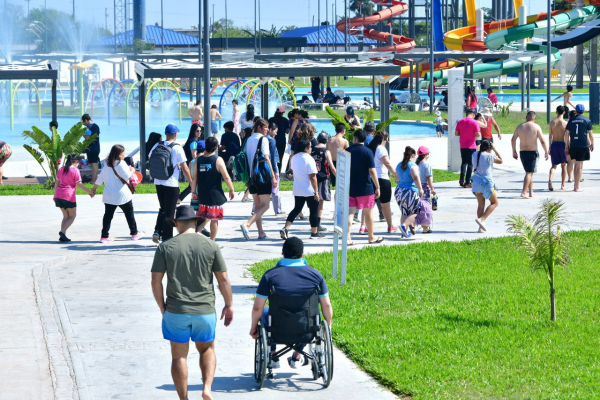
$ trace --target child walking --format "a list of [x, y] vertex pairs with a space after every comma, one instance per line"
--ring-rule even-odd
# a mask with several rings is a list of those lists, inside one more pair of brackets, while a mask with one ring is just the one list
[[[475, 220], [479, 227], [478, 233], [488, 231], [485, 222], [498, 205], [498, 201], [492, 174], [493, 164], [502, 164], [503, 160], [491, 141], [482, 141], [479, 151], [475, 152], [472, 156], [472, 160], [474, 169], [472, 179], [472, 191], [475, 195], [478, 201], [477, 216]], [[485, 201], [490, 200], [490, 205], [485, 209]]]

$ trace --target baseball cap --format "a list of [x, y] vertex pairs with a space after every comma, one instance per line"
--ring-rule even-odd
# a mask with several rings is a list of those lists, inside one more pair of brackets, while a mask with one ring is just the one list
[[420, 146], [418, 149], [417, 153], [419, 156], [422, 155], [426, 155], [430, 153], [429, 149], [425, 146]]
[[373, 121], [369, 121], [365, 123], [364, 130], [368, 132], [373, 132], [376, 130], [376, 126]]
[[583, 104], [577, 104], [575, 108], [576, 112], [580, 114], [584, 113], [585, 112], [585, 108]]
[[355, 115], [354, 114], [354, 108], [352, 106], [348, 106], [346, 110], [346, 113], [351, 116]]
[[179, 132], [179, 129], [176, 125], [172, 124], [168, 124], [165, 129], [165, 134], [167, 135], [171, 135], [175, 134]]
[[203, 140], [199, 140], [201, 141], [197, 141], [197, 152], [204, 151], [205, 151], [205, 141]]
[[318, 143], [327, 143], [328, 139], [328, 134], [324, 131], [320, 133], [317, 138]]
[[281, 113], [285, 112], [285, 106], [282, 105], [277, 107], [277, 111]]
[[283, 243], [283, 253], [284, 257], [289, 258], [295, 258], [299, 257], [303, 255], [303, 244], [302, 240], [297, 237], [290, 237]]

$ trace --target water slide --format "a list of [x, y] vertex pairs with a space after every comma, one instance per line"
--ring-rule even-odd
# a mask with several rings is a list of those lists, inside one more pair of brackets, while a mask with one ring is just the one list
[[[596, 19], [591, 21], [586, 22], [578, 27], [563, 35], [551, 39], [551, 47], [561, 49], [571, 48], [589, 41], [600, 34], [600, 19]], [[546, 45], [547, 41], [543, 41], [542, 44]]]

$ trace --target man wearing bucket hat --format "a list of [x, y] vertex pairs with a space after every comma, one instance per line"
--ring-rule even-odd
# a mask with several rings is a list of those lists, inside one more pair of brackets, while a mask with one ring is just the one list
[[569, 155], [571, 160], [575, 162], [574, 177], [574, 191], [578, 192], [581, 191], [580, 186], [581, 176], [582, 178], [583, 161], [590, 161], [590, 151], [594, 151], [594, 140], [591, 121], [583, 115], [585, 108], [582, 104], [578, 104], [575, 108], [577, 115], [569, 120], [566, 127], [565, 138], [566, 146], [565, 153]]
[[[227, 328], [233, 320], [232, 292], [225, 262], [218, 246], [213, 241], [196, 233], [197, 215], [191, 206], [185, 205], [177, 208], [175, 218], [167, 218], [167, 223], [174, 225], [180, 233], [176, 237], [159, 245], [155, 253], [151, 270], [152, 278], [151, 286], [154, 297], [162, 315], [162, 330], [164, 339], [170, 340], [172, 359], [171, 370], [174, 383], [180, 398], [188, 398], [187, 379], [187, 360], [190, 338], [194, 343], [200, 355], [200, 366], [204, 383], [203, 398], [211, 398], [211, 389], [216, 367], [216, 359], [214, 344], [217, 315], [215, 309], [215, 294], [212, 275], [217, 279], [225, 305], [222, 311], [221, 318]], [[166, 303], [163, 292], [163, 279], [166, 272], [167, 278]]]

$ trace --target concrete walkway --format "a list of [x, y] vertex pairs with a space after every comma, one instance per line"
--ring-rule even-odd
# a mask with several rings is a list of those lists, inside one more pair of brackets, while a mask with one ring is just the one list
[[[161, 317], [152, 295], [150, 285], [150, 268], [155, 247], [148, 238], [136, 243], [128, 240], [125, 220], [120, 212], [116, 214], [111, 231], [116, 241], [106, 245], [98, 243], [103, 207], [100, 198], [79, 197], [78, 217], [68, 234], [74, 241], [64, 246], [57, 241], [61, 215], [48, 195], [27, 197], [0, 197], [1, 218], [0, 223], [0, 298], [4, 305], [0, 311], [0, 364], [4, 367], [0, 379], [1, 397], [8, 399], [81, 399], [131, 398], [160, 399], [176, 397], [170, 374], [170, 345], [162, 339], [160, 325]], [[266, 383], [266, 388], [258, 393], [253, 377], [253, 342], [248, 335], [252, 300], [256, 285], [247, 270], [247, 266], [264, 259], [280, 257], [282, 243], [277, 234], [285, 219], [268, 214], [265, 225], [272, 241], [244, 241], [237, 227], [250, 212], [251, 203], [241, 203], [238, 198], [225, 206], [226, 219], [219, 234], [234, 290], [235, 319], [231, 327], [225, 329], [220, 323], [217, 332], [217, 350], [218, 364], [214, 386], [215, 398], [300, 399], [388, 399], [396, 397], [379, 386], [339, 351], [335, 352], [335, 374], [330, 388], [324, 391], [319, 381], [311, 381], [309, 369], [291, 370], [284, 361], [274, 380]], [[570, 229], [600, 229], [600, 213], [595, 200], [600, 196], [599, 171], [589, 169], [584, 175], [583, 193], [537, 191], [535, 200], [518, 199], [522, 176], [509, 168], [495, 171], [500, 192], [500, 205], [488, 223], [489, 233], [476, 234], [475, 214], [476, 202], [469, 190], [459, 188], [456, 182], [439, 184], [440, 208], [435, 215], [434, 233], [426, 236], [418, 234], [414, 240], [401, 240], [398, 235], [386, 235], [385, 245], [426, 241], [457, 240], [506, 235], [505, 217], [513, 213], [533, 214], [539, 199], [551, 196], [566, 201]], [[136, 195], [134, 201], [139, 228], [151, 233], [158, 204], [154, 195]], [[308, 223], [302, 220], [293, 226], [292, 233], [304, 239], [308, 253], [331, 250], [332, 236], [316, 241], [308, 239]], [[200, 398], [201, 381], [196, 353], [189, 356], [191, 398]], [[547, 178], [545, 170], [536, 176], [536, 189], [545, 189]], [[292, 202], [291, 193], [285, 193], [284, 209], [290, 211]], [[360, 248], [365, 245], [367, 238], [355, 233], [354, 238]], [[375, 230], [380, 234], [386, 230], [385, 224], [378, 223]], [[328, 204], [325, 216], [330, 216], [332, 204]], [[399, 214], [397, 206], [393, 205], [396, 221]], [[325, 218], [327, 227], [331, 228], [331, 219]], [[219, 296], [218, 310], [223, 306]]]

